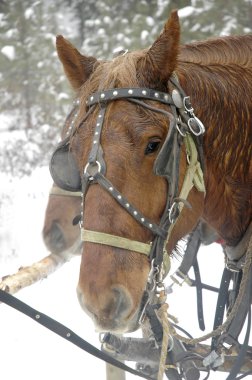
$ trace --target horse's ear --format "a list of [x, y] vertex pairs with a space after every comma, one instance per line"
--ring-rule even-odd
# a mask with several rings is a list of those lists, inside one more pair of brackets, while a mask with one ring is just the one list
[[169, 78], [172, 73], [175, 69], [177, 62], [177, 58], [179, 49], [180, 37], [180, 28], [179, 19], [178, 15], [177, 10], [173, 10], [169, 18], [166, 23], [162, 32], [160, 35], [150, 48], [148, 49], [144, 58], [140, 63], [141, 67], [141, 73], [147, 81], [152, 82], [150, 83], [166, 82]]
[[66, 40], [63, 36], [60, 35], [56, 37], [56, 46], [58, 55], [60, 60], [63, 65], [65, 73], [70, 83], [75, 90], [78, 90], [82, 85], [88, 78], [94, 69], [94, 65], [98, 62], [94, 57], [87, 57], [81, 54], [70, 42]]

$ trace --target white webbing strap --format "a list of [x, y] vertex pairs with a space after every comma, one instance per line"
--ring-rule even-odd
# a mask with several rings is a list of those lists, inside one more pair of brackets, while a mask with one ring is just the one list
[[82, 197], [82, 193], [80, 192], [75, 192], [64, 190], [60, 188], [59, 187], [54, 185], [51, 189], [49, 193], [50, 195], [67, 196]]
[[144, 254], [148, 256], [150, 252], [151, 246], [151, 244], [148, 244], [137, 241], [132, 240], [118, 236], [100, 232], [87, 230], [82, 228], [81, 231], [81, 240], [85, 242], [89, 242], [94, 243], [111, 246], [128, 250], [133, 251]]

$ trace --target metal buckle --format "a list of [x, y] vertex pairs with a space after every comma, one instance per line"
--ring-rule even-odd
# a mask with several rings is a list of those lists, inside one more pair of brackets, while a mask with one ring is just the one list
[[224, 363], [224, 355], [225, 354], [221, 353], [220, 354], [215, 351], [212, 351], [208, 356], [204, 358], [202, 362], [205, 367], [208, 367], [213, 368], [218, 367]]
[[230, 271], [234, 273], [238, 273], [242, 270], [240, 267], [240, 269], [235, 265], [237, 264], [227, 261], [225, 265], [226, 269], [228, 269]]
[[[192, 114], [194, 110], [192, 106], [191, 105], [190, 100], [190, 96], [187, 96], [183, 98], [183, 105], [186, 111], [191, 114], [191, 112]], [[190, 105], [190, 108], [187, 107], [186, 102], [188, 101]]]
[[[188, 275], [186, 275], [179, 270], [176, 270], [170, 277], [174, 283], [180, 286], [180, 287], [185, 283], [190, 286], [192, 286], [192, 282]], [[181, 279], [183, 280], [180, 280]]]

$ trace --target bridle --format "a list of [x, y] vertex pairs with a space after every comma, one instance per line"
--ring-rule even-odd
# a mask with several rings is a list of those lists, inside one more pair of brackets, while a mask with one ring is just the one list
[[[98, 105], [99, 109], [92, 140], [91, 149], [81, 178], [82, 188], [82, 211], [84, 207], [86, 195], [90, 185], [97, 183], [113, 198], [140, 224], [152, 232], [154, 236], [153, 241], [149, 244], [106, 233], [84, 229], [83, 222], [83, 210], [80, 224], [82, 241], [112, 246], [138, 252], [147, 255], [152, 263], [150, 276], [148, 281], [152, 287], [162, 280], [169, 269], [168, 255], [165, 248], [170, 232], [184, 205], [188, 205], [186, 198], [193, 185], [200, 191], [205, 192], [202, 169], [203, 164], [201, 143], [198, 137], [204, 133], [204, 126], [194, 114], [189, 98], [184, 93], [177, 80], [174, 76], [170, 81], [174, 87], [172, 95], [162, 92], [147, 88], [115, 88], [94, 93], [88, 98], [86, 105], [91, 113]], [[101, 136], [107, 105], [111, 102], [120, 99], [127, 100], [155, 112], [161, 113], [168, 117], [170, 124], [168, 134], [156, 160], [154, 167], [155, 174], [163, 176], [169, 184], [169, 189], [165, 209], [159, 224], [154, 223], [145, 216], [124, 197], [106, 177], [106, 164], [104, 160], [101, 142]], [[182, 142], [186, 140], [186, 149], [190, 167], [190, 161], [194, 159], [194, 173], [190, 184], [183, 185], [180, 195], [178, 197], [178, 185], [180, 153]], [[157, 108], [146, 103], [145, 100], [150, 100], [164, 104], [171, 107], [172, 114], [165, 110]]]
[[[50, 171], [56, 185], [64, 190], [82, 193], [81, 216], [74, 219], [74, 224], [80, 221], [81, 235], [81, 241], [110, 246], [132, 251], [146, 255], [149, 259], [151, 266], [143, 299], [143, 313], [147, 302], [151, 303], [160, 289], [164, 289], [163, 280], [169, 271], [170, 267], [170, 261], [169, 256], [165, 249], [173, 228], [184, 206], [191, 207], [187, 199], [190, 190], [194, 187], [200, 192], [205, 193], [203, 174], [203, 160], [202, 135], [205, 130], [200, 120], [195, 115], [189, 99], [181, 87], [174, 73], [169, 80], [170, 93], [163, 92], [147, 88], [114, 88], [93, 93], [86, 100], [86, 112], [79, 125], [75, 126], [80, 102], [76, 99], [74, 117], [70, 123], [71, 131], [55, 150], [50, 161]], [[166, 138], [158, 154], [153, 167], [154, 174], [164, 177], [168, 184], [168, 192], [163, 214], [158, 225], [148, 218], [132, 204], [126, 198], [106, 177], [106, 163], [104, 159], [101, 138], [107, 106], [118, 99], [128, 101], [150, 111], [164, 115], [169, 121], [169, 126]], [[154, 237], [151, 243], [147, 243], [99, 231], [92, 231], [84, 229], [83, 219], [86, 196], [89, 187], [95, 183], [100, 186], [141, 225], [152, 233]], [[70, 142], [97, 107], [99, 107], [92, 138], [91, 147], [86, 164], [81, 175], [70, 148]], [[184, 142], [187, 159], [187, 166], [182, 186], [179, 193], [179, 175], [181, 147]], [[169, 107], [169, 111], [155, 106], [157, 102]], [[150, 99], [151, 103], [145, 102]]]

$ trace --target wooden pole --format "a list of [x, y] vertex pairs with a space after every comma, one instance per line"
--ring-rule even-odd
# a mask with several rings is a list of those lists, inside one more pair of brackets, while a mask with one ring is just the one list
[[118, 368], [114, 366], [107, 363], [106, 364], [106, 380], [124, 380], [126, 379], [125, 372]]
[[11, 294], [13, 294], [28, 286], [29, 286], [41, 280], [46, 278], [60, 267], [69, 260], [69, 258], [58, 256], [60, 255], [50, 254], [41, 260], [29, 266], [19, 268], [18, 272], [14, 274], [5, 276], [0, 279], [0, 289], [1, 289]]

